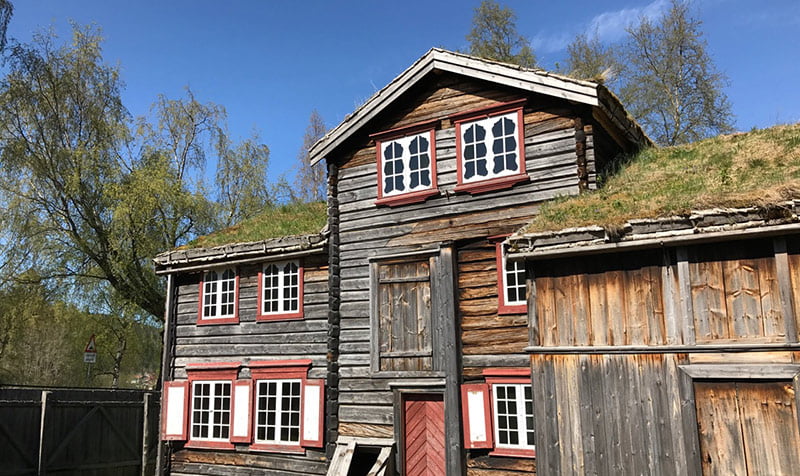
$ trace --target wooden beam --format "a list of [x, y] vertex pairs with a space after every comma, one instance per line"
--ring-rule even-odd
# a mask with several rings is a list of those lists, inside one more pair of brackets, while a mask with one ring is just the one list
[[679, 368], [693, 379], [783, 379], [790, 380], [795, 378], [800, 372], [800, 364], [690, 364], [688, 365], [678, 365]]
[[678, 309], [679, 315], [678, 320], [682, 325], [683, 343], [687, 345], [694, 345], [696, 342], [696, 336], [694, 322], [694, 310], [689, 267], [688, 260], [688, 251], [686, 247], [680, 247], [676, 249], [677, 263], [678, 285], [677, 294], [679, 305]]
[[775, 237], [773, 241], [779, 292], [780, 307], [782, 311], [786, 335], [785, 337], [787, 342], [798, 342], [796, 311], [794, 307], [790, 269], [786, 241], [785, 237]]

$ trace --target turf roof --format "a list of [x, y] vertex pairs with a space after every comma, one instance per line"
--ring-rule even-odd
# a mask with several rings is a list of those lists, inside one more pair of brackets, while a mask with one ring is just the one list
[[315, 202], [313, 203], [302, 203], [286, 205], [270, 208], [261, 214], [234, 226], [197, 238], [182, 249], [201, 248], [207, 248], [226, 244], [252, 242], [287, 236], [319, 234], [325, 225], [327, 217], [325, 202]]
[[599, 190], [556, 200], [543, 205], [538, 216], [521, 231], [530, 233], [593, 225], [615, 228], [633, 219], [689, 215], [691, 211], [719, 207], [769, 206], [790, 199], [800, 199], [800, 123], [715, 137], [690, 144], [670, 147], [646, 149], [622, 164], [618, 171], [608, 176]]

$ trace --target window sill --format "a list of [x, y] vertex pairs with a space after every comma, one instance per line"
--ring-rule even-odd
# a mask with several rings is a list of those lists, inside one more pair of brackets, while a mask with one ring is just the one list
[[228, 449], [232, 450], [235, 449], [235, 445], [227, 441], [213, 441], [193, 440], [189, 440], [184, 447], [187, 448], [210, 449]]
[[248, 446], [251, 451], [265, 452], [289, 454], [303, 455], [307, 454], [305, 448], [297, 446], [273, 444], [259, 443], [255, 443]]
[[520, 174], [473, 182], [463, 183], [458, 184], [454, 189], [457, 192], [467, 192], [472, 194], [476, 194], [485, 192], [505, 189], [510, 188], [519, 183], [529, 181], [530, 177], [525, 173], [524, 174]]
[[437, 188], [432, 189], [402, 194], [379, 198], [375, 201], [375, 205], [396, 206], [423, 202], [431, 197], [440, 194]]
[[498, 315], [523, 314], [527, 314], [527, 304], [515, 305], [506, 305], [502, 304], [498, 306]]
[[489, 455], [494, 456], [514, 457], [523, 458], [528, 458], [533, 459], [536, 457], [536, 453], [535, 449], [528, 449], [506, 448], [497, 448], [494, 450], [489, 452]]
[[289, 320], [301, 320], [304, 318], [303, 313], [294, 313], [290, 314], [278, 314], [256, 315], [256, 321], [259, 322], [284, 321]]
[[212, 325], [235, 324], [239, 323], [239, 316], [232, 316], [234, 317], [218, 318], [199, 318], [196, 322], [197, 325]]

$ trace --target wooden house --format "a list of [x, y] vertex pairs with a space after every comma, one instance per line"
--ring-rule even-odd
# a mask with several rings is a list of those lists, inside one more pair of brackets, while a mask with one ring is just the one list
[[521, 233], [510, 238], [511, 257], [525, 260], [529, 290], [530, 340], [528, 348], [532, 373], [538, 466], [542, 474], [574, 474], [791, 475], [800, 469], [800, 436], [798, 415], [800, 370], [797, 317], [800, 304], [800, 224], [797, 201], [766, 208], [700, 210], [688, 216], [632, 220], [612, 235], [600, 227], [574, 228], [560, 232]]
[[[650, 142], [604, 86], [433, 48], [312, 147], [312, 161], [325, 161], [329, 173], [326, 234], [172, 251], [156, 257], [157, 271], [169, 278], [164, 363], [163, 438], [169, 441], [172, 474], [449, 474], [500, 475], [536, 473], [538, 452], [530, 369], [527, 282], [523, 261], [506, 259], [504, 239], [530, 221], [544, 201], [596, 188], [598, 176], [621, 156]], [[296, 270], [303, 287], [294, 305], [279, 304], [277, 316], [265, 310], [285, 294], [284, 279]], [[270, 420], [271, 405], [278, 405], [278, 420]], [[274, 436], [286, 426], [289, 436]]]
[[[162, 439], [169, 442], [169, 451], [162, 459], [172, 475], [271, 474], [326, 474], [327, 466], [324, 450], [324, 383], [327, 372], [328, 284], [327, 233], [271, 238], [260, 241], [181, 249], [164, 253], [155, 258], [157, 273], [167, 276], [167, 310], [163, 366]], [[323, 216], [325, 207], [318, 207]]]
[[329, 176], [329, 248], [331, 296], [326, 416], [331, 475], [364, 470], [388, 457], [395, 472], [408, 475], [534, 473], [536, 467], [531, 386], [525, 271], [520, 262], [505, 260], [501, 241], [529, 221], [543, 201], [595, 188], [598, 174], [621, 154], [635, 150], [650, 142], [612, 94], [600, 85], [445, 51], [434, 48], [387, 85], [311, 148], [312, 161], [326, 160]]

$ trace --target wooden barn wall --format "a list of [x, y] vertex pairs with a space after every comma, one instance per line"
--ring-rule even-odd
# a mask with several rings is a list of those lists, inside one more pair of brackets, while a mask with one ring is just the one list
[[458, 252], [458, 309], [461, 320], [461, 338], [463, 357], [463, 376], [465, 380], [480, 378], [482, 369], [489, 367], [527, 367], [528, 359], [523, 350], [528, 344], [527, 314], [498, 314], [498, 291], [495, 246], [486, 240], [478, 242], [461, 247]]
[[[370, 293], [369, 258], [431, 248], [443, 242], [456, 242], [458, 273], [465, 273], [472, 284], [457, 281], [458, 292], [468, 299], [458, 311], [465, 323], [461, 336], [464, 340], [463, 364], [468, 375], [477, 375], [481, 366], [528, 365], [528, 359], [523, 352], [525, 331], [522, 316], [498, 316], [488, 308], [496, 305], [496, 274], [493, 248], [486, 243], [486, 237], [512, 232], [529, 221], [543, 201], [559, 196], [578, 193], [575, 147], [575, 115], [563, 102], [531, 96], [524, 110], [526, 169], [532, 180], [509, 189], [474, 195], [453, 192], [456, 182], [456, 143], [454, 127], [446, 115], [521, 98], [520, 91], [500, 88], [453, 75], [440, 75], [411, 90], [407, 95], [409, 102], [380, 116], [361, 136], [354, 137], [339, 157], [329, 157], [340, 165], [338, 179], [341, 273], [341, 322], [339, 372], [339, 434], [345, 436], [393, 437], [393, 393], [388, 384], [402, 380], [397, 377], [372, 376], [370, 372]], [[376, 207], [377, 191], [375, 146], [367, 134], [431, 119], [443, 119], [436, 131], [436, 163], [439, 194], [421, 203], [391, 207]], [[492, 353], [492, 345], [479, 342], [481, 334], [494, 336], [506, 355]], [[468, 461], [466, 465], [476, 472], [481, 462]], [[468, 249], [458, 248], [482, 240], [484, 244]], [[479, 322], [481, 313], [489, 318], [484, 327]]]
[[[303, 258], [304, 274], [304, 319], [298, 320], [256, 322], [258, 274], [261, 264], [239, 265], [239, 324], [197, 326], [199, 273], [177, 275], [177, 318], [174, 374], [176, 379], [186, 378], [186, 365], [190, 363], [256, 360], [274, 360], [312, 358], [312, 364], [308, 378], [326, 378], [328, 291], [328, 272], [327, 257], [322, 254]], [[292, 455], [262, 452], [248, 452], [247, 445], [241, 445], [237, 450], [177, 449], [173, 454], [171, 465], [172, 475], [201, 474], [214, 475], [251, 473], [247, 471], [266, 471], [270, 474], [322, 474], [326, 472], [324, 451], [308, 449], [305, 455]]]
[[533, 400], [540, 403], [535, 405], [537, 465], [543, 475], [585, 475], [638, 474], [658, 475], [697, 474], [692, 465], [697, 466], [697, 434], [685, 432], [685, 418], [694, 419], [694, 408], [683, 409], [681, 403], [681, 385], [685, 385], [677, 366], [688, 361], [684, 354], [648, 355], [532, 355]]
[[[617, 346], [622, 345], [651, 346], [685, 344], [766, 343], [796, 342], [798, 335], [787, 335], [787, 328], [791, 331], [800, 300], [798, 277], [800, 270], [800, 253], [796, 241], [780, 238], [703, 245], [672, 249], [536, 262], [534, 266], [536, 293], [535, 326], [536, 345], [549, 347], [570, 346]], [[782, 246], [789, 251], [776, 252]], [[787, 327], [786, 314], [791, 314]]]

